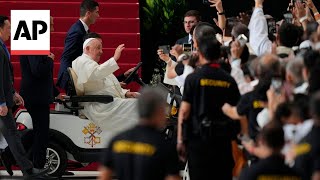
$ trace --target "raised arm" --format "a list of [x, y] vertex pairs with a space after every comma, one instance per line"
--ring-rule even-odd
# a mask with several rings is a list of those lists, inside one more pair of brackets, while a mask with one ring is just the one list
[[272, 48], [272, 43], [269, 39], [268, 36], [268, 27], [266, 19], [264, 16], [263, 7], [263, 1], [265, 0], [255, 0], [255, 8], [252, 15], [249, 25], [250, 35], [250, 44], [252, 48], [256, 54], [258, 56], [262, 55], [266, 53], [270, 53]]
[[210, 3], [213, 3], [209, 6], [211, 7], [215, 7], [217, 11], [218, 19], [218, 25], [220, 28], [220, 29], [224, 30], [226, 25], [226, 18], [222, 3], [222, 1], [220, 0], [209, 0]]

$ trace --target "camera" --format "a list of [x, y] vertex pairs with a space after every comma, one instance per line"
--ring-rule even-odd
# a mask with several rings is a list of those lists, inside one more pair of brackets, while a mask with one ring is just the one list
[[164, 55], [165, 54], [169, 54], [170, 52], [170, 45], [161, 45], [163, 46], [159, 46], [158, 48], [163, 50]]

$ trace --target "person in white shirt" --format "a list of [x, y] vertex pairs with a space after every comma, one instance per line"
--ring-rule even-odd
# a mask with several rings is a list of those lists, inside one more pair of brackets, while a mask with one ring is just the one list
[[116, 77], [112, 74], [119, 68], [117, 61], [120, 57], [121, 53], [124, 48], [123, 44], [118, 46], [113, 57], [100, 65], [98, 63], [102, 54], [102, 39], [90, 38], [84, 42], [83, 47], [84, 53], [72, 62], [72, 67], [78, 78], [76, 82], [77, 87], [84, 92], [85, 95], [110, 95], [114, 98], [113, 102], [106, 104], [102, 103], [90, 102], [83, 103], [84, 109], [80, 112], [94, 122], [103, 130], [109, 132], [112, 136], [137, 124], [138, 120], [137, 107], [137, 98], [140, 94], [136, 92], [131, 92], [128, 90], [122, 89], [120, 84]]
[[[250, 44], [253, 50], [258, 57], [266, 53], [271, 53], [272, 47], [273, 42], [268, 38], [268, 23], [263, 11], [263, 4], [264, 0], [255, 0], [255, 7], [249, 24], [250, 36]], [[298, 40], [300, 33], [299, 27], [289, 23], [283, 23], [279, 28], [277, 35], [277, 39], [276, 39], [278, 46], [276, 50], [278, 56], [282, 58], [287, 57], [293, 53], [292, 47], [298, 45]]]

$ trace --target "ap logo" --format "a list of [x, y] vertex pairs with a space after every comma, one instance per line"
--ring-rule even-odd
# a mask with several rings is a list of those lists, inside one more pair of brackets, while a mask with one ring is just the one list
[[50, 55], [50, 10], [11, 10], [11, 55]]

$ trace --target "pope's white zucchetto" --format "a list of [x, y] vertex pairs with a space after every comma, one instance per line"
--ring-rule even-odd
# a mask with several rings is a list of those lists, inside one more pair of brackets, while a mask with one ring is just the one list
[[97, 39], [95, 38], [89, 38], [85, 40], [83, 44], [83, 49], [85, 49], [92, 40]]

